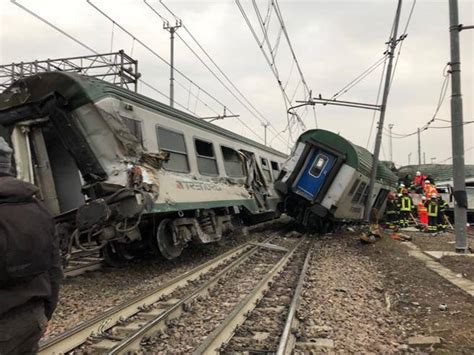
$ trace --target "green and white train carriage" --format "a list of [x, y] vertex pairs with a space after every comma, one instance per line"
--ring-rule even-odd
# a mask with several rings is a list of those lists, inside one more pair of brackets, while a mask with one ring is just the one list
[[254, 221], [271, 218], [277, 215], [278, 196], [272, 185], [280, 171], [280, 165], [287, 155], [144, 96], [91, 77], [59, 72], [48, 72], [29, 77], [18, 81], [0, 95], [0, 133], [14, 146], [15, 172], [17, 177], [36, 184], [40, 187], [42, 198], [57, 217], [58, 228], [69, 249], [73, 242], [86, 250], [95, 243], [102, 247], [107, 258], [112, 261], [123, 260], [132, 257], [130, 249], [156, 248], [167, 258], [177, 257], [188, 243], [206, 243], [219, 240], [225, 232], [231, 231], [234, 220]]
[[[314, 226], [323, 231], [331, 224], [335, 222], [347, 222], [362, 221], [364, 212], [364, 206], [368, 193], [368, 186], [373, 157], [371, 153], [364, 148], [353, 144], [339, 135], [326, 130], [317, 129], [307, 131], [300, 136], [290, 156], [283, 166], [281, 174], [275, 186], [284, 201], [284, 210], [303, 225]], [[397, 177], [384, 164], [380, 163], [377, 168], [376, 182], [373, 194], [373, 206], [380, 217], [383, 213], [388, 192], [396, 188]]]

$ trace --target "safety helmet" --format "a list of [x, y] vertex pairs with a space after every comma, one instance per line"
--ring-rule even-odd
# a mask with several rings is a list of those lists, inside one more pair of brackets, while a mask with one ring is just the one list
[[406, 186], [402, 183], [398, 186], [402, 188]]
[[434, 193], [431, 197], [431, 199], [436, 199], [437, 197], [436, 193], [435, 195]]
[[425, 180], [425, 184], [430, 184], [430, 180]]
[[400, 197], [403, 195], [400, 193], [398, 193], [397, 196]]
[[421, 198], [422, 201], [425, 201], [426, 199], [425, 195], [424, 197], [423, 195]]
[[416, 176], [421, 176], [421, 172], [419, 171], [417, 171], [416, 174]]

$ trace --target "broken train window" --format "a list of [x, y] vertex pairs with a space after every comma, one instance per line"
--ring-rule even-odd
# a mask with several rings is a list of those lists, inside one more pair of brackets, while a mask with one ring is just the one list
[[143, 137], [141, 123], [140, 121], [126, 117], [125, 117], [121, 115], [122, 116], [120, 116], [123, 122], [127, 127], [132, 135], [136, 137], [139, 142], [143, 145]]
[[189, 166], [185, 141], [185, 138], [183, 134], [160, 127], [156, 127], [157, 133], [158, 145], [161, 150], [169, 153], [169, 160], [163, 164], [164, 168], [171, 171], [182, 172], [189, 172]]
[[226, 173], [229, 177], [245, 177], [243, 165], [238, 152], [232, 148], [221, 146], [222, 156], [223, 154], [224, 165]]
[[214, 176], [218, 175], [217, 163], [214, 151], [213, 145], [211, 142], [207, 142], [199, 139], [195, 139], [195, 146], [197, 158], [197, 163], [199, 172], [204, 175], [209, 175]]

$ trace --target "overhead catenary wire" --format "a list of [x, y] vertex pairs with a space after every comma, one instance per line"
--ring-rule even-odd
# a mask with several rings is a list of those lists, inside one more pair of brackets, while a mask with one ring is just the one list
[[[253, 116], [261, 122], [264, 123], [269, 123], [269, 127], [276, 133], [278, 132], [264, 115], [257, 109], [228, 76], [215, 61], [199, 42], [187, 27], [180, 21], [182, 23], [182, 27], [217, 70], [230, 85], [234, 89], [236, 93], [227, 86], [218, 76], [201, 57], [179, 33], [176, 33], [176, 35], [202, 64], [237, 101]], [[154, 7], [145, 0], [142, 1], [163, 21], [166, 22], [166, 18], [159, 13]], [[164, 2], [160, 0], [161, 5], [177, 20], [181, 20], [175, 14]], [[242, 98], [244, 102], [235, 94], [237, 93]]]
[[[83, 42], [52, 23], [28, 8], [18, 2], [18, 0], [11, 0], [12, 3], [20, 8], [26, 12], [55, 30], [73, 41], [77, 44], [91, 52], [98, 55], [100, 53], [94, 49]], [[140, 78], [138, 79], [141, 84], [147, 87], [157, 93], [169, 99], [169, 97], [164, 93], [149, 83]], [[179, 106], [189, 112], [192, 112], [188, 110], [184, 106], [178, 103], [178, 107]]]
[[[171, 64], [158, 53], [119, 23], [111, 17], [96, 5], [90, 0], [86, 0], [87, 3], [103, 16], [110, 21], [115, 22], [116, 26], [132, 38], [135, 38], [136, 42], [143, 46], [146, 49], [161, 61], [170, 67]], [[199, 85], [190, 78], [180, 70], [175, 67], [174, 66], [174, 70], [184, 78], [195, 86], [199, 88], [199, 91], [205, 94], [214, 101], [223, 107], [223, 109], [225, 106], [230, 114], [235, 115], [232, 110], [227, 107], [229, 106], [223, 103], [213, 95]], [[237, 117], [240, 123], [244, 126], [250, 131], [257, 137], [262, 140], [264, 140], [262, 136], [255, 132], [255, 130], [250, 127], [241, 119]], [[175, 78], [175, 82], [180, 83]], [[202, 98], [198, 100], [202, 103]]]
[[[268, 23], [266, 24], [255, 1], [253, 0], [253, 4], [262, 34], [264, 39], [260, 40], [258, 35], [247, 14], [240, 1], [241, 0], [234, 0], [245, 22], [262, 53], [270, 69], [276, 80], [282, 96], [287, 113], [287, 126], [283, 132], [284, 132], [291, 127], [290, 115], [295, 118], [300, 125], [304, 126], [304, 124], [297, 112], [289, 110], [291, 105], [291, 100], [286, 91], [275, 60], [275, 53], [280, 41], [279, 36], [274, 46], [271, 45], [268, 35]], [[305, 91], [305, 95], [309, 95], [310, 91], [308, 87], [292, 45], [278, 3], [276, 0], [269, 1], [269, 6], [272, 6], [280, 23], [280, 28], [286, 39], [292, 55], [292, 60], [295, 61]], [[290, 130], [287, 131], [291, 139], [292, 134]], [[268, 49], [268, 54], [264, 47], [263, 42]], [[315, 115], [316, 125], [317, 123], [317, 119]]]

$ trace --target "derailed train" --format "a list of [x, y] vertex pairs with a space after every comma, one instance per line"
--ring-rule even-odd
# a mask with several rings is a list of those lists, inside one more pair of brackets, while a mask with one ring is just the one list
[[15, 176], [40, 186], [41, 198], [56, 216], [57, 228], [66, 255], [74, 245], [85, 250], [101, 249], [108, 262], [115, 264], [132, 259], [138, 252], [153, 250], [171, 260], [179, 255], [187, 244], [217, 242], [236, 225], [270, 219], [278, 216], [277, 205], [280, 199], [273, 188], [273, 183], [280, 171], [280, 164], [288, 157], [282, 153], [146, 97], [92, 77], [60, 72], [47, 72], [19, 80], [0, 95], [0, 132], [14, 149]]
[[[368, 186], [373, 156], [368, 150], [353, 144], [339, 135], [329, 131], [320, 129], [305, 131], [299, 138], [288, 160], [284, 163], [279, 177], [275, 183], [275, 188], [282, 198], [282, 210], [294, 218], [302, 225], [312, 227], [320, 231], [326, 231], [336, 224], [363, 220], [364, 205], [368, 195]], [[396, 188], [397, 176], [387, 167], [382, 163], [378, 163], [376, 181], [372, 198], [373, 203], [372, 210], [380, 217], [384, 210], [388, 193]]]
[[[14, 148], [14, 164], [16, 177], [35, 184], [40, 188], [41, 198], [55, 215], [58, 235], [66, 258], [74, 246], [86, 250], [101, 250], [107, 261], [114, 265], [129, 261], [142, 252], [160, 253], [169, 260], [178, 257], [186, 245], [216, 242], [238, 225], [254, 223], [274, 218], [284, 211], [301, 223], [323, 230], [336, 221], [356, 221], [361, 219], [372, 158], [369, 152], [328, 131], [312, 130], [302, 134], [290, 158], [280, 152], [144, 96], [91, 77], [61, 72], [47, 72], [19, 80], [0, 95], [0, 133]], [[396, 177], [380, 164], [374, 207], [383, 210], [386, 195], [396, 182]]]

